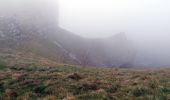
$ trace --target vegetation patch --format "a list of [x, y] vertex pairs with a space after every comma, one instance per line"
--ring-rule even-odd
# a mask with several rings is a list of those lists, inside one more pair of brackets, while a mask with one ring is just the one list
[[[30, 67], [30, 65], [23, 67], [25, 66], [16, 66], [10, 67], [5, 70], [0, 71], [0, 99], [3, 100], [9, 99], [10, 100], [25, 100], [23, 99], [30, 100], [169, 100], [170, 98], [169, 93], [170, 95], [170, 79], [169, 75], [170, 71], [169, 69], [163, 70], [165, 69], [159, 69], [161, 70], [155, 69], [150, 70], [132, 69], [134, 68], [128, 69], [122, 69], [100, 68], [89, 68], [83, 67], [85, 68], [70, 66], [62, 65], [58, 65], [55, 67], [43, 66]], [[154, 74], [149, 74], [152, 72]]]
[[147, 91], [148, 90], [143, 87], [138, 87], [136, 88], [132, 91], [134, 96], [136, 96], [137, 97], [146, 95]]
[[68, 75], [68, 78], [75, 80], [79, 80], [83, 78], [82, 75], [81, 75], [77, 73], [73, 73], [73, 74]]
[[120, 88], [120, 85], [116, 84], [114, 84], [112, 85], [105, 90], [109, 93], [113, 93], [117, 92]]
[[6, 68], [7, 66], [6, 62], [1, 59], [0, 60], [0, 70], [2, 70]]

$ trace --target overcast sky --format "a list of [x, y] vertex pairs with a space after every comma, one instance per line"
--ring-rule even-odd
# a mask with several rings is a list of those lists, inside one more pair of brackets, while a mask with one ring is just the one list
[[159, 36], [164, 37], [165, 37], [170, 34], [170, 1], [168, 0], [60, 0], [60, 25], [65, 28], [75, 33], [83, 36], [92, 38], [97, 37], [105, 37], [110, 36], [116, 33], [123, 32], [125, 32], [131, 36], [135, 37], [140, 35], [140, 37], [151, 36], [155, 35], [160, 38]]
[[[9, 15], [14, 14], [11, 12], [18, 12], [23, 16], [27, 15], [28, 11], [31, 11], [31, 16], [29, 17], [34, 17], [39, 14], [48, 22], [55, 22], [55, 19], [58, 19], [58, 14], [57, 10], [59, 7], [59, 23], [61, 27], [74, 33], [88, 38], [97, 38], [108, 37], [121, 32], [125, 32], [129, 40], [134, 43], [138, 53], [137, 59], [137, 63], [143, 63], [148, 66], [149, 63], [162, 66], [166, 65], [170, 65], [170, 60], [169, 62], [170, 54], [170, 0], [59, 0], [59, 5], [57, 1], [58, 0], [0, 0], [0, 16], [4, 14], [9, 13]], [[35, 16], [32, 16], [32, 12], [35, 13]], [[29, 6], [30, 3], [33, 6]], [[37, 8], [37, 13], [36, 11]]]
[[156, 66], [158, 65], [163, 66], [170, 65], [169, 61], [170, 55], [170, 0], [60, 0], [60, 26], [76, 34], [86, 37], [90, 38], [107, 37], [111, 36], [120, 32], [125, 32], [129, 40], [133, 41], [137, 49], [138, 53], [137, 60], [137, 64], [147, 66]]

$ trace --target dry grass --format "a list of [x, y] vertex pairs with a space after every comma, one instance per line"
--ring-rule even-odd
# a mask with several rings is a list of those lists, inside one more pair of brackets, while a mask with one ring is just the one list
[[5, 100], [3, 99], [16, 100], [170, 100], [170, 68], [160, 69], [139, 69], [131, 68], [133, 69], [101, 68], [87, 68], [75, 67], [71, 66], [57, 65], [56, 67], [28, 66], [20, 66], [4, 67], [0, 72], [0, 99]]

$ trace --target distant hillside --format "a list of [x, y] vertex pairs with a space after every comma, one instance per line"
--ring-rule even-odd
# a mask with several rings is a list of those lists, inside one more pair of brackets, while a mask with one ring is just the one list
[[16, 0], [20, 3], [12, 3], [12, 2], [8, 5], [9, 1], [0, 4], [5, 10], [0, 10], [1, 15], [0, 18], [0, 53], [6, 52], [7, 53], [16, 53], [27, 52], [59, 63], [72, 64], [87, 66], [98, 66], [115, 67], [119, 67], [123, 66], [127, 67], [132, 66], [135, 55], [135, 50], [131, 42], [127, 40], [125, 33], [120, 33], [116, 35], [109, 38], [99, 39], [89, 39], [83, 38], [68, 31], [59, 27], [58, 24], [58, 11], [56, 10], [57, 4], [55, 0], [47, 1], [49, 0], [36, 0], [36, 2], [33, 0]]
[[33, 28], [21, 26], [23, 25], [14, 17], [6, 17], [2, 16], [4, 17], [0, 17], [0, 41], [1, 52], [4, 51], [9, 50], [19, 52], [17, 51], [31, 52], [35, 54], [61, 63], [76, 64], [86, 66], [109, 66], [107, 67], [119, 66], [124, 65], [129, 66], [134, 63], [133, 62], [134, 56], [134, 49], [132, 45], [126, 38], [125, 34], [123, 33], [118, 34], [110, 38], [100, 39], [86, 39], [79, 36], [73, 34], [59, 27], [48, 26], [40, 28], [32, 27]]

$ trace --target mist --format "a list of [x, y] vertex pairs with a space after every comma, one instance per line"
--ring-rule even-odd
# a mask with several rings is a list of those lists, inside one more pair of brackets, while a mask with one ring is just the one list
[[0, 100], [170, 100], [170, 60], [170, 19], [170, 1], [166, 0], [0, 0]]
[[[98, 39], [104, 39], [108, 40], [112, 37], [120, 33], [125, 33], [128, 40], [134, 45], [136, 57], [135, 57], [133, 65], [139, 67], [166, 67], [170, 66], [169, 57], [170, 59], [170, 46], [169, 48], [170, 42], [170, 19], [169, 21], [170, 15], [170, 1], [160, 0], [114, 0], [61, 0], [57, 1], [53, 0], [49, 1], [45, 0], [0, 0], [0, 16], [12, 16], [16, 18], [24, 27], [38, 27], [39, 31], [47, 30], [41, 33], [51, 36], [49, 32], [54, 33], [54, 29], [50, 30], [47, 28], [50, 26], [56, 27], [57, 32], [61, 32], [62, 33], [64, 29], [77, 36], [78, 37], [80, 36], [82, 40], [87, 39], [87, 40]], [[71, 40], [75, 40], [75, 38], [70, 39], [63, 34], [65, 40], [75, 43]], [[110, 45], [104, 44], [108, 47], [110, 47], [112, 43], [107, 43]], [[58, 37], [62, 35], [61, 34], [56, 36]], [[60, 29], [57, 28], [60, 27], [63, 29]]]
[[143, 66], [147, 67], [162, 66], [166, 67], [170, 65], [169, 61], [170, 55], [170, 46], [169, 48], [170, 42], [170, 9], [169, 4], [170, 6], [170, 1], [164, 0], [125, 0], [70, 0], [72, 1], [66, 0], [60, 0], [60, 26], [70, 31], [87, 38], [103, 38], [107, 37], [112, 36], [120, 32], [125, 32], [129, 40], [133, 41], [137, 50], [137, 55], [135, 63], [136, 66]]

